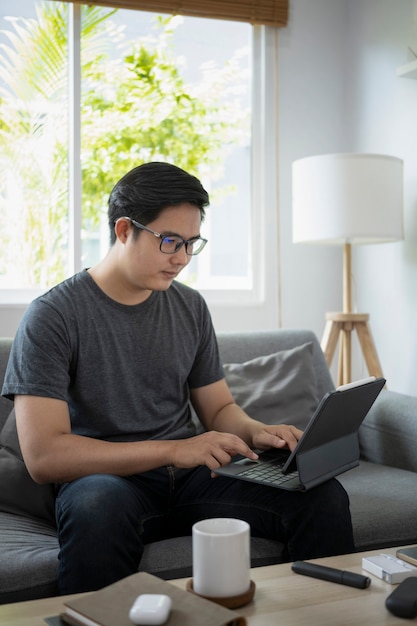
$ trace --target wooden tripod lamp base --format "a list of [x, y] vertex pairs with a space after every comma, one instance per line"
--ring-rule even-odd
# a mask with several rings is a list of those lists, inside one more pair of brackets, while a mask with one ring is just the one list
[[383, 375], [373, 339], [370, 331], [368, 314], [342, 313], [326, 313], [326, 323], [321, 345], [323, 351], [328, 365], [330, 367], [334, 354], [338, 340], [340, 340], [338, 380], [338, 386], [351, 382], [351, 338], [352, 332], [356, 330], [364, 358], [370, 375], [372, 376], [379, 377]]
[[351, 245], [358, 245], [399, 241], [404, 238], [403, 225], [403, 161], [399, 158], [381, 154], [339, 153], [335, 154], [323, 154], [301, 158], [292, 163], [293, 243], [311, 243], [321, 245], [343, 245], [343, 302], [342, 313], [328, 313], [322, 346], [328, 365], [330, 365], [338, 339], [341, 339], [339, 367], [339, 384], [351, 383], [351, 331], [357, 332], [362, 351], [370, 374], [380, 377], [381, 369], [368, 323], [369, 315], [353, 313], [351, 298]]

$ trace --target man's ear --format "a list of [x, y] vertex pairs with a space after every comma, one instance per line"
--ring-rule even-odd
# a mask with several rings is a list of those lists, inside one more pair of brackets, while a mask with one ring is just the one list
[[123, 218], [119, 218], [115, 223], [115, 232], [116, 238], [120, 240], [123, 244], [127, 242], [128, 235], [132, 227], [132, 226], [129, 220]]

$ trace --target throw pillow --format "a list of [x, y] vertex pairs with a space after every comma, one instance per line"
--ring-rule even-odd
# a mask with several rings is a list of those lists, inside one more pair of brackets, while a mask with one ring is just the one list
[[15, 414], [13, 409], [9, 415], [3, 428], [0, 433], [0, 511], [42, 519], [55, 525], [54, 502], [54, 486], [49, 484], [45, 485], [38, 484], [30, 477], [22, 457], [17, 434]]
[[313, 343], [307, 343], [298, 347], [268, 355], [258, 357], [243, 363], [224, 364], [224, 369], [227, 382], [237, 404], [247, 412], [250, 416], [267, 424], [291, 424], [303, 430], [311, 417], [318, 404], [316, 379], [313, 360]]

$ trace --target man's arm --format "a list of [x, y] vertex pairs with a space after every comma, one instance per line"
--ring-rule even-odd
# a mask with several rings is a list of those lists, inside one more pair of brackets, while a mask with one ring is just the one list
[[292, 425], [266, 425], [249, 417], [235, 402], [224, 378], [222, 380], [209, 385], [191, 390], [191, 400], [196, 411], [206, 429], [232, 433], [238, 436], [253, 449], [267, 449], [273, 447], [281, 448], [286, 447], [293, 451], [303, 432]]
[[58, 482], [68, 482], [80, 477], [97, 473], [106, 473], [123, 476], [139, 473], [167, 465], [174, 465], [178, 467], [194, 467], [202, 464], [213, 470], [226, 462], [231, 454], [240, 454], [253, 458], [253, 453], [245, 443], [236, 435], [223, 433], [206, 433], [186, 440], [151, 440], [135, 442], [108, 442], [71, 433], [68, 405], [62, 400], [35, 396], [17, 395], [15, 399], [15, 408], [18, 434], [24, 460], [29, 472], [34, 480], [39, 483]]

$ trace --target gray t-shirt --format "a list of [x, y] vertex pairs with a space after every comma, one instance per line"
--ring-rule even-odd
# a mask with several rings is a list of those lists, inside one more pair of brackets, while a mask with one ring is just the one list
[[87, 271], [84, 270], [55, 287], [32, 303], [25, 314], [16, 335], [6, 373], [2, 394], [12, 399], [15, 394], [33, 395], [60, 399], [68, 402], [73, 433], [114, 441], [185, 438], [196, 434], [195, 424], [190, 417], [189, 390], [216, 382], [224, 377], [219, 357], [217, 343], [207, 306], [198, 292], [175, 281], [167, 291], [155, 292], [142, 304], [129, 306], [118, 303], [104, 294]]

